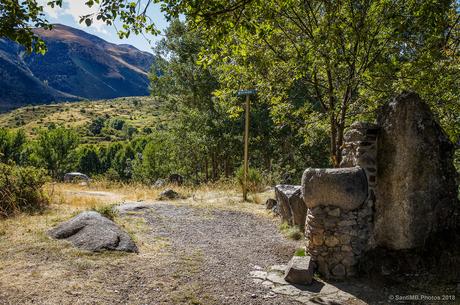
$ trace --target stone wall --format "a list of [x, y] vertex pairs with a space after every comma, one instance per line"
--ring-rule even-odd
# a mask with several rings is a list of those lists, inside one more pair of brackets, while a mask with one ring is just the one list
[[320, 273], [327, 278], [340, 279], [346, 277], [355, 275], [357, 270], [356, 267], [360, 256], [364, 250], [368, 237], [365, 231], [360, 231], [360, 216], [358, 210], [348, 211], [342, 209], [338, 207], [326, 206], [319, 206], [308, 210], [306, 226], [307, 246], [307, 250], [317, 265]]
[[375, 210], [376, 196], [375, 194], [377, 185], [377, 146], [379, 130], [378, 125], [366, 122], [354, 122], [344, 136], [344, 143], [342, 151], [343, 158], [340, 167], [359, 166], [365, 171], [368, 183], [368, 197], [360, 212], [363, 216], [360, 220], [361, 230], [365, 230], [368, 237], [367, 248], [373, 247], [375, 243], [373, 231], [374, 223], [373, 215]]
[[373, 259], [372, 265], [383, 267], [382, 261], [386, 261], [385, 253], [393, 253], [394, 257], [404, 259], [409, 250], [413, 250], [410, 254], [422, 261], [420, 253], [437, 244], [432, 241], [440, 241], [439, 236], [447, 236], [445, 232], [455, 232], [460, 224], [460, 205], [457, 198], [457, 174], [453, 165], [453, 155], [454, 147], [435, 119], [428, 106], [415, 93], [405, 93], [386, 104], [378, 111], [378, 125], [369, 123], [359, 122], [352, 124], [345, 135], [342, 150], [343, 158], [339, 169], [307, 169], [302, 178], [302, 195], [308, 208], [306, 226], [307, 249], [322, 275], [328, 278], [339, 279], [355, 275], [358, 264], [375, 257], [375, 252], [384, 253], [379, 259]]
[[306, 226], [307, 250], [317, 264], [319, 272], [327, 278], [340, 279], [356, 275], [357, 265], [363, 252], [372, 247], [372, 234], [377, 165], [376, 161], [378, 128], [374, 124], [362, 123], [355, 123], [345, 135], [345, 143], [343, 147], [343, 160], [341, 164], [342, 169], [307, 169], [302, 179], [303, 192], [304, 200], [308, 207]]

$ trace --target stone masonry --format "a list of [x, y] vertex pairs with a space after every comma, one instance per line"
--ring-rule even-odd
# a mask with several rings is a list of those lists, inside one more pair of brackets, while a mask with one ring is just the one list
[[[355, 123], [345, 135], [345, 143], [343, 147], [343, 153], [344, 157], [340, 169], [307, 169], [302, 179], [304, 201], [308, 207], [306, 226], [307, 250], [317, 264], [319, 272], [327, 278], [340, 279], [355, 275], [357, 271], [357, 264], [363, 252], [372, 247], [373, 208], [375, 203], [376, 168], [377, 137], [378, 129], [374, 124], [362, 123]], [[324, 185], [326, 189], [322, 191], [319, 185]], [[340, 197], [340, 200], [333, 200]]]

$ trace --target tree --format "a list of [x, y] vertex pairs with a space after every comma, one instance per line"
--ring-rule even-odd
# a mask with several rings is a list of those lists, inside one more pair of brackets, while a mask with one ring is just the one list
[[[347, 0], [343, 1], [305, 0], [239, 0], [235, 1], [217, 0], [167, 0], [161, 2], [163, 11], [171, 18], [186, 15], [188, 29], [196, 29], [195, 33], [200, 33], [198, 39], [182, 34], [190, 47], [173, 33], [185, 30], [180, 26], [172, 27], [168, 47], [173, 53], [186, 55], [170, 62], [167, 57], [162, 59], [167, 63], [178, 64], [177, 71], [190, 66], [186, 62], [195, 57], [205, 68], [195, 68], [183, 74], [160, 75], [164, 81], [156, 81], [156, 86], [165, 92], [175, 89], [189, 101], [211, 103], [209, 99], [194, 98], [194, 94], [208, 94], [208, 90], [200, 87], [203, 75], [192, 74], [210, 71], [206, 67], [213, 66], [213, 73], [221, 85], [217, 96], [223, 100], [234, 101], [230, 96], [244, 85], [258, 86], [261, 98], [271, 109], [272, 118], [282, 127], [287, 122], [303, 122], [306, 136], [310, 129], [327, 131], [330, 136], [330, 152], [333, 165], [340, 164], [344, 130], [353, 119], [370, 118], [380, 102], [403, 90], [416, 90], [430, 103], [454, 141], [460, 134], [460, 120], [453, 113], [458, 110], [459, 88], [459, 50], [460, 40], [458, 3], [452, 0]], [[143, 32], [157, 33], [153, 22], [148, 16], [149, 6], [159, 1], [91, 0], [85, 3], [94, 9], [94, 13], [81, 17], [80, 21], [90, 25], [95, 18], [111, 25], [116, 21], [121, 22], [120, 38]], [[42, 16], [42, 8], [33, 0], [20, 3], [16, 0], [3, 0], [0, 9], [0, 34], [23, 44], [30, 50], [36, 41], [29, 26], [49, 26]], [[53, 0], [48, 4], [62, 6], [62, 0]], [[168, 78], [181, 81], [169, 87]], [[196, 46], [200, 46], [200, 57], [194, 52]], [[43, 49], [42, 43], [35, 43], [39, 51]]]
[[13, 162], [20, 165], [22, 155], [26, 141], [26, 137], [24, 131], [21, 130], [17, 131], [8, 130], [0, 127], [0, 162], [4, 163]]
[[105, 121], [106, 120], [102, 117], [95, 117], [97, 118], [93, 119], [88, 127], [88, 130], [94, 135], [99, 135], [104, 127]]
[[90, 145], [88, 146], [84, 146], [80, 148], [77, 152], [77, 170], [88, 175], [93, 174], [97, 174], [101, 172], [101, 164], [98, 152], [95, 146]]
[[75, 156], [74, 152], [78, 144], [78, 136], [75, 131], [61, 127], [49, 130], [43, 130], [39, 133], [35, 148], [34, 157], [35, 161], [38, 165], [47, 169], [50, 176], [56, 179], [62, 179], [66, 171], [70, 170], [75, 162], [74, 158]]
[[[326, 129], [330, 135], [330, 149], [333, 165], [339, 165], [341, 158], [344, 129], [352, 119], [363, 117], [377, 107], [377, 101], [390, 97], [395, 91], [424, 89], [426, 97], [439, 90], [431, 89], [430, 82], [438, 75], [459, 70], [452, 68], [452, 64], [457, 64], [458, 58], [458, 15], [455, 1], [443, 1], [353, 0], [333, 2], [320, 0], [308, 1], [295, 0], [287, 1], [238, 1], [212, 0], [208, 1], [178, 1], [167, 7], [171, 14], [185, 13], [190, 23], [199, 29], [208, 45], [203, 51], [201, 60], [206, 64], [219, 65], [222, 72], [219, 80], [226, 89], [221, 91], [220, 96], [231, 95], [244, 84], [257, 85], [262, 96], [272, 107], [274, 114], [282, 118], [287, 115], [296, 117], [313, 127]], [[450, 96], [442, 102], [452, 105], [458, 101], [458, 85], [449, 87]], [[298, 87], [303, 88], [303, 103], [300, 108], [295, 106], [292, 94]], [[454, 74], [450, 79], [457, 79]]]
[[46, 29], [52, 28], [45, 18], [43, 11], [43, 7], [38, 4], [37, 1], [2, 0], [0, 3], [0, 37], [6, 37], [24, 46], [28, 52], [36, 51], [35, 52], [43, 53], [46, 51], [46, 47], [43, 41], [33, 33], [31, 27], [42, 27]]

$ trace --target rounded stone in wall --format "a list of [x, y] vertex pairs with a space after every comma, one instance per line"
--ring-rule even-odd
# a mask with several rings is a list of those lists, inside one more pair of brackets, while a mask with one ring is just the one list
[[302, 193], [306, 204], [310, 209], [318, 206], [334, 206], [346, 210], [353, 210], [361, 206], [366, 199], [368, 194], [367, 178], [363, 169], [359, 167], [353, 167], [351, 168], [317, 169], [310, 168], [305, 171], [302, 178]]

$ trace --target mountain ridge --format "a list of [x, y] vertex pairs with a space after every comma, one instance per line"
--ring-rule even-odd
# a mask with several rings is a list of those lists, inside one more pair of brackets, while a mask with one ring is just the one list
[[0, 111], [4, 111], [29, 104], [41, 104], [53, 102], [86, 99], [102, 99], [129, 96], [144, 96], [149, 94], [149, 83], [148, 74], [155, 61], [153, 54], [139, 50], [133, 46], [125, 44], [119, 45], [108, 42], [101, 38], [71, 27], [55, 23], [52, 30], [33, 29], [47, 44], [48, 51], [45, 55], [35, 54], [26, 54], [23, 48], [14, 42], [0, 38]]

